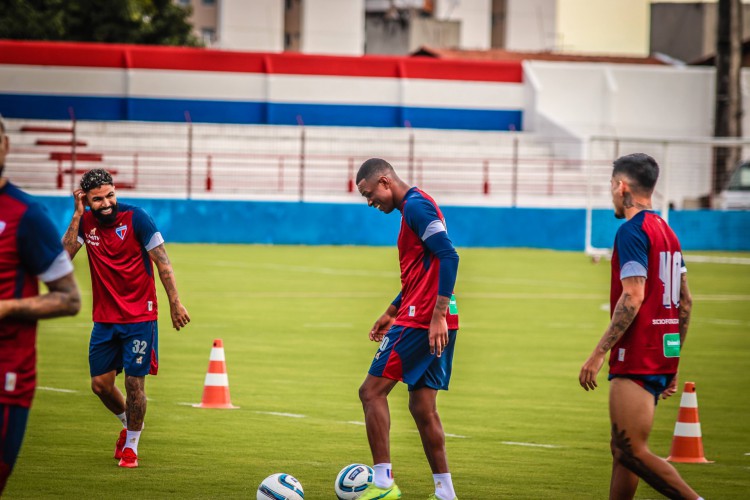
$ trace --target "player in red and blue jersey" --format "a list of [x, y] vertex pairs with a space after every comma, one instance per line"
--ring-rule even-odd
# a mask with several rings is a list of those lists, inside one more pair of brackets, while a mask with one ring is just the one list
[[[152, 260], [155, 264], [169, 300], [172, 324], [177, 331], [191, 320], [179, 298], [173, 270], [165, 249], [163, 237], [148, 214], [139, 207], [117, 202], [114, 183], [110, 174], [102, 169], [93, 169], [82, 176], [79, 190], [74, 193], [75, 212], [62, 242], [72, 259], [84, 243], [87, 249], [93, 292], [93, 327], [89, 348], [89, 360], [92, 390], [104, 404], [124, 424], [114, 450], [121, 467], [133, 468], [138, 466], [137, 450], [146, 410], [145, 379], [146, 374], [156, 375], [158, 368], [158, 352], [157, 303]], [[125, 373], [126, 400], [115, 383], [117, 374], [124, 369]]]
[[686, 338], [692, 305], [680, 243], [671, 228], [652, 209], [652, 196], [660, 168], [652, 157], [644, 154], [631, 154], [617, 159], [614, 163], [611, 186], [615, 217], [628, 220], [617, 231], [612, 261], [611, 296], [611, 323], [579, 373], [579, 384], [588, 391], [597, 387], [596, 377], [604, 362], [606, 353], [610, 351], [610, 391], [611, 447], [613, 458], [610, 498], [633, 499], [640, 477], [655, 489], [669, 498], [695, 500], [701, 497], [684, 482], [674, 467], [648, 449], [648, 437], [652, 427], [656, 403], [659, 397], [666, 398], [676, 393], [679, 357]]
[[[38, 319], [77, 314], [80, 309], [80, 295], [73, 273], [73, 267], [59, 240], [59, 234], [41, 204], [15, 186], [2, 176], [10, 143], [0, 119], [0, 497], [12, 471], [21, 446], [36, 385], [36, 339]], [[38, 280], [45, 282], [49, 291], [44, 295], [39, 294]]]
[[429, 498], [441, 500], [452, 500], [456, 498], [446, 456], [444, 431], [437, 411], [436, 400], [438, 391], [448, 389], [451, 374], [454, 349], [458, 328], [458, 313], [454, 293], [459, 258], [448, 235], [443, 214], [433, 199], [418, 188], [409, 186], [399, 178], [390, 164], [384, 160], [373, 158], [365, 162], [359, 169], [356, 180], [359, 191], [369, 205], [387, 213], [397, 210], [403, 215], [398, 240], [402, 290], [369, 332], [369, 339], [381, 343], [359, 392], [364, 411], [368, 438], [374, 462], [374, 481], [359, 499], [400, 499], [401, 493], [393, 478], [389, 444], [390, 417], [387, 396], [399, 381], [407, 383], [409, 391], [409, 407], [420, 434], [424, 449], [433, 474], [435, 493]]

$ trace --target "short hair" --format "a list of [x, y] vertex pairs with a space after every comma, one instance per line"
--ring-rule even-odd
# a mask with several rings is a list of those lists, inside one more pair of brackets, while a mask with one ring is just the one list
[[375, 175], [394, 172], [393, 167], [385, 160], [378, 158], [370, 158], [361, 165], [356, 177], [356, 182], [357, 186], [363, 179], [368, 179]]
[[643, 153], [635, 153], [623, 156], [614, 161], [613, 166], [613, 175], [622, 174], [629, 178], [634, 189], [649, 193], [653, 192], [656, 183], [659, 175], [659, 167], [655, 159], [648, 155]]
[[86, 192], [106, 184], [114, 185], [112, 176], [109, 172], [103, 169], [93, 169], [86, 172], [82, 177], [80, 182], [80, 186], [83, 191]]

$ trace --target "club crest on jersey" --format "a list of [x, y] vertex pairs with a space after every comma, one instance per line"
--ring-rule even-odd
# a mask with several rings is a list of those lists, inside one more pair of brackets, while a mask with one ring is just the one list
[[116, 228], [115, 231], [118, 237], [122, 240], [124, 240], [125, 235], [127, 231], [128, 227], [127, 225], [123, 225]]

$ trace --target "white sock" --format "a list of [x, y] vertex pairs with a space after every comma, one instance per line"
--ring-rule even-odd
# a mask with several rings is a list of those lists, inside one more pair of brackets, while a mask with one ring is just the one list
[[373, 465], [374, 473], [374, 483], [376, 487], [381, 488], [388, 488], [393, 485], [394, 481], [392, 471], [392, 463], [381, 463]]
[[123, 426], [123, 427], [127, 428], [127, 419], [126, 412], [123, 412], [115, 416], [122, 422]]
[[133, 431], [127, 430], [127, 437], [126, 442], [124, 448], [132, 448], [137, 455], [138, 442], [142, 431]]
[[456, 497], [450, 473], [446, 473], [442, 474], [433, 474], [433, 477], [435, 485], [435, 493], [438, 498], [442, 500], [454, 500]]

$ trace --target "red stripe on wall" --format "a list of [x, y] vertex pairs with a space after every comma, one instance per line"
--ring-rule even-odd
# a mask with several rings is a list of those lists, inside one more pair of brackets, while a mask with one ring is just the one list
[[127, 68], [226, 72], [366, 77], [410, 78], [446, 80], [522, 83], [522, 67], [520, 61], [495, 62], [449, 61], [427, 58], [372, 56], [351, 57], [339, 56], [327, 56], [286, 53], [276, 54], [225, 51], [195, 48], [83, 43], [15, 41], [3, 40], [0, 44], [0, 64], [110, 68]]

